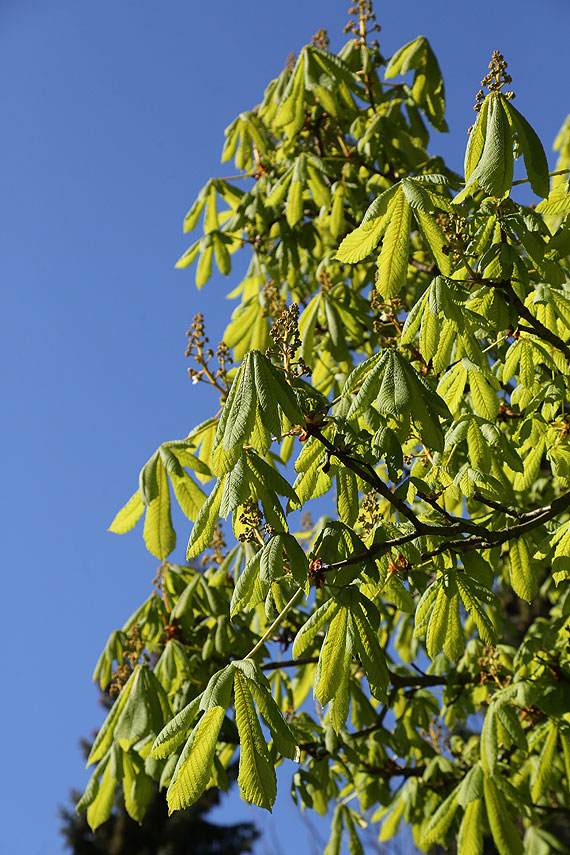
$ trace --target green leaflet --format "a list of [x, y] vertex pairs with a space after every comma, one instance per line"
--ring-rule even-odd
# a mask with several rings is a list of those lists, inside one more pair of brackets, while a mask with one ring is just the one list
[[502, 198], [510, 192], [513, 179], [513, 163], [512, 134], [511, 125], [504, 104], [504, 97], [499, 93], [491, 93], [486, 98], [489, 102], [485, 131], [485, 140], [481, 155], [474, 170], [470, 175], [465, 189], [455, 198], [454, 203], [459, 203], [467, 195], [478, 187], [484, 190], [487, 194]]
[[156, 470], [156, 479], [158, 487], [158, 495], [148, 504], [145, 518], [144, 531], [144, 539], [148, 550], [160, 560], [164, 560], [173, 550], [176, 544], [176, 533], [172, 524], [170, 508], [170, 497], [168, 479], [162, 460], [158, 459]]
[[500, 855], [524, 855], [522, 843], [507, 809], [504, 799], [500, 791], [491, 779], [485, 776], [484, 781], [484, 795], [489, 825], [495, 844]]
[[157, 450], [151, 457], [140, 471], [139, 478], [139, 489], [141, 498], [146, 506], [159, 494], [159, 488], [157, 478], [157, 468], [160, 461], [160, 450]]
[[281, 711], [272, 696], [269, 690], [263, 688], [252, 681], [248, 684], [259, 711], [270, 730], [275, 742], [278, 751], [284, 756], [290, 759], [294, 759], [296, 752], [296, 745], [294, 736], [289, 726], [283, 717]]
[[108, 530], [118, 534], [122, 534], [132, 529], [136, 524], [144, 512], [145, 506], [140, 495], [140, 490], [138, 489], [121, 510], [117, 514], [110, 525]]
[[480, 744], [481, 760], [481, 764], [484, 775], [491, 777], [495, 775], [497, 763], [498, 751], [497, 721], [496, 716], [496, 704], [491, 703], [488, 708], [482, 730]]
[[345, 651], [347, 647], [348, 611], [347, 607], [341, 606], [330, 622], [325, 641], [321, 648], [314, 692], [317, 699], [322, 706], [334, 697], [342, 682], [345, 665]]
[[527, 121], [509, 101], [504, 101], [503, 105], [515, 129], [518, 141], [522, 150], [525, 166], [531, 187], [535, 194], [542, 197], [547, 197], [549, 192], [549, 180], [547, 159], [541, 143], [534, 130]]
[[[384, 699], [389, 680], [389, 676], [383, 651], [381, 649], [377, 636], [364, 613], [361, 603], [355, 601], [351, 604], [350, 617], [356, 631], [353, 636], [357, 651], [367, 677], [372, 694], [379, 699]], [[348, 670], [348, 665], [344, 663], [344, 672]]]
[[548, 727], [546, 737], [543, 743], [535, 776], [531, 788], [531, 797], [533, 802], [538, 802], [547, 790], [554, 771], [554, 765], [557, 754], [558, 728], [555, 722], [551, 720]]
[[477, 627], [480, 637], [484, 644], [493, 645], [496, 640], [496, 633], [493, 625], [484, 610], [480, 597], [486, 597], [486, 603], [495, 596], [490, 592], [479, 585], [472, 579], [464, 574], [457, 574], [455, 578], [459, 593], [464, 606], [470, 613]]
[[354, 264], [367, 257], [377, 245], [381, 239], [388, 226], [390, 217], [388, 213], [382, 216], [368, 221], [350, 233], [343, 239], [335, 256], [336, 259], [342, 262]]
[[486, 98], [483, 102], [477, 116], [476, 122], [470, 132], [465, 155], [464, 170], [466, 184], [468, 184], [470, 178], [480, 160], [485, 144], [487, 124], [487, 117], [489, 109], [490, 99]]
[[450, 254], [446, 254], [443, 249], [448, 247], [448, 241], [443, 231], [434, 218], [427, 213], [424, 213], [420, 210], [414, 210], [414, 216], [420, 228], [422, 234], [433, 256], [439, 270], [443, 275], [448, 276], [451, 272], [451, 259]]
[[176, 475], [171, 475], [171, 480], [176, 498], [181, 508], [189, 520], [195, 520], [206, 498], [204, 493], [186, 473], [180, 476]]
[[264, 600], [267, 593], [268, 587], [267, 583], [262, 583], [259, 576], [259, 570], [261, 555], [261, 549], [255, 555], [246, 565], [239, 577], [233, 592], [230, 604], [230, 617], [233, 618], [236, 613], [247, 605], [253, 607]]
[[274, 766], [269, 760], [266, 744], [255, 711], [251, 694], [245, 679], [236, 670], [234, 683], [235, 705], [235, 719], [240, 738], [240, 758], [238, 784], [245, 800], [271, 811], [276, 795], [276, 778]]
[[343, 671], [341, 683], [334, 697], [329, 703], [330, 720], [334, 731], [337, 736], [345, 725], [349, 711], [350, 693], [349, 684], [351, 660], [352, 656], [350, 650], [346, 650], [344, 657]]
[[187, 559], [189, 560], [200, 554], [210, 544], [215, 526], [218, 520], [224, 485], [226, 475], [217, 481], [211, 493], [202, 506], [194, 524], [187, 547]]
[[421, 843], [422, 847], [426, 849], [434, 843], [439, 841], [444, 842], [449, 829], [454, 819], [458, 805], [458, 787], [440, 804], [440, 806], [422, 829]]
[[457, 851], [458, 855], [482, 855], [483, 851], [483, 802], [482, 797], [472, 801], [467, 804], [459, 830], [457, 841]]
[[426, 637], [426, 646], [428, 654], [432, 660], [439, 653], [443, 645], [447, 629], [447, 625], [449, 605], [449, 598], [446, 593], [444, 586], [440, 587], [432, 609], [427, 628]]
[[96, 796], [94, 800], [89, 806], [87, 810], [87, 821], [92, 831], [108, 819], [113, 808], [115, 791], [117, 782], [111, 775], [110, 766], [106, 766], [102, 780]]
[[550, 215], [561, 214], [570, 211], [570, 181], [566, 181], [553, 188], [545, 199], [536, 206], [536, 211], [541, 214]]
[[129, 816], [136, 822], [141, 823], [144, 817], [147, 805], [153, 793], [153, 781], [144, 771], [144, 764], [137, 754], [133, 752], [123, 753], [123, 789], [125, 808]]
[[203, 716], [194, 729], [180, 757], [167, 793], [167, 800], [170, 814], [175, 810], [182, 809], [189, 806], [195, 802], [205, 790], [210, 779], [218, 737], [225, 714], [225, 709], [221, 707], [212, 707]]
[[464, 807], [476, 800], [480, 799], [483, 795], [483, 774], [481, 765], [479, 763], [471, 767], [465, 776], [459, 788], [458, 802], [460, 806]]
[[201, 696], [199, 707], [206, 712], [210, 709], [216, 707], [221, 707], [225, 709], [229, 706], [234, 676], [234, 665], [231, 663], [215, 673], [210, 679], [204, 691]]
[[408, 265], [409, 237], [411, 222], [411, 210], [404, 193], [400, 190], [393, 198], [389, 205], [387, 215], [390, 219], [384, 238], [381, 252], [378, 261], [378, 275], [377, 288], [384, 298], [395, 297], [404, 285], [406, 280]]
[[536, 594], [538, 586], [538, 580], [536, 572], [533, 569], [531, 563], [531, 555], [524, 537], [522, 537], [517, 539], [512, 540], [509, 545], [510, 573], [511, 584], [513, 589], [517, 595], [528, 602], [532, 600]]
[[292, 650], [293, 657], [298, 658], [310, 647], [320, 629], [332, 620], [340, 608], [340, 604], [335, 599], [329, 599], [312, 613], [304, 625], [300, 628], [295, 637]]
[[343, 814], [342, 805], [337, 804], [335, 808], [331, 824], [331, 833], [324, 851], [324, 855], [340, 855], [342, 842], [343, 818]]
[[304, 120], [304, 66], [305, 56], [303, 51], [299, 57], [282, 100], [278, 108], [275, 118], [274, 123], [277, 128], [283, 128], [288, 138], [293, 137], [302, 127]]
[[340, 520], [349, 526], [353, 525], [359, 513], [358, 496], [358, 490], [356, 477], [352, 471], [342, 468], [338, 472], [336, 477], [337, 499], [337, 505]]
[[87, 766], [102, 759], [110, 747], [113, 741], [115, 727], [118, 719], [127, 702], [130, 693], [133, 687], [137, 672], [136, 668], [132, 673], [106, 718], [96, 737], [87, 760]]

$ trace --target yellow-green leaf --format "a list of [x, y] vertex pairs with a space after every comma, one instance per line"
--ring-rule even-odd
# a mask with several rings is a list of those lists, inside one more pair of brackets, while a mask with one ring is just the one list
[[109, 527], [109, 531], [119, 534], [125, 533], [134, 527], [142, 515], [145, 507], [140, 495], [140, 491], [138, 489], [121, 510], [117, 514]]
[[167, 795], [169, 814], [178, 809], [183, 809], [194, 803], [204, 791], [210, 779], [218, 737], [225, 714], [225, 708], [216, 705], [206, 712], [194, 730], [189, 739], [189, 750], [184, 749], [174, 773]]

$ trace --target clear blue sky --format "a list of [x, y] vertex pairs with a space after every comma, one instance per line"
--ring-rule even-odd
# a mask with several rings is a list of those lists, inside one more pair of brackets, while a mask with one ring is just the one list
[[[149, 593], [157, 562], [146, 551], [139, 531], [119, 538], [105, 531], [115, 512], [134, 490], [139, 468], [160, 442], [184, 436], [189, 428], [212, 413], [216, 398], [186, 379], [185, 332], [195, 312], [204, 311], [212, 340], [220, 336], [231, 306], [220, 302], [229, 284], [215, 277], [200, 294], [193, 288], [193, 271], [175, 271], [172, 266], [189, 242], [181, 233], [182, 219], [196, 193], [209, 177], [218, 173], [224, 127], [241, 111], [259, 102], [266, 83], [281, 70], [289, 52], [301, 48], [321, 25], [329, 30], [333, 48], [342, 45], [347, 5], [343, 0], [290, 0], [286, 3], [172, 0], [0, 0], [0, 91], [4, 118], [0, 140], [1, 207], [0, 254], [3, 281], [2, 402], [4, 570], [3, 793], [2, 850], [30, 855], [55, 855], [62, 852], [56, 812], [70, 788], [86, 782], [77, 741], [102, 721], [90, 672], [107, 637]], [[434, 45], [446, 80], [451, 134], [435, 144], [459, 170], [474, 98], [493, 48], [502, 49], [511, 67], [518, 107], [542, 137], [549, 154], [552, 139], [570, 109], [567, 41], [570, 23], [569, 0], [458, 3], [445, 0], [376, 2], [384, 55], [423, 32]], [[272, 822], [278, 836], [291, 830], [287, 791], [283, 787]], [[296, 843], [298, 855], [312, 852], [302, 825]], [[238, 816], [235, 798], [226, 819]]]

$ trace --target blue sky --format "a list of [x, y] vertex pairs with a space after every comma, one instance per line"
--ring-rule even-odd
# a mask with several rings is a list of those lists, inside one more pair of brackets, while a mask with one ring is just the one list
[[[280, 72], [290, 51], [299, 49], [322, 25], [329, 30], [333, 48], [342, 45], [347, 5], [343, 0], [291, 0], [287, 3], [117, 0], [0, 0], [0, 82], [4, 119], [0, 137], [1, 229], [3, 293], [2, 376], [3, 418], [4, 630], [7, 673], [2, 704], [4, 847], [28, 855], [54, 855], [61, 852], [56, 811], [70, 788], [86, 782], [77, 741], [102, 721], [90, 675], [106, 638], [148, 595], [157, 562], [147, 553], [139, 531], [121, 538], [105, 532], [114, 514], [135, 489], [139, 468], [161, 441], [182, 437], [217, 405], [206, 387], [191, 385], [186, 377], [185, 333], [194, 314], [204, 311], [211, 340], [218, 341], [232, 306], [220, 298], [238, 282], [214, 277], [201, 293], [194, 289], [193, 271], [174, 271], [173, 264], [189, 243], [181, 230], [183, 215], [208, 177], [226, 172], [219, 165], [224, 129], [240, 111], [259, 103], [266, 83]], [[475, 95], [493, 48], [505, 53], [517, 95], [516, 105], [541, 135], [552, 165], [551, 141], [569, 111], [567, 50], [570, 10], [567, 0], [459, 3], [445, 0], [401, 0], [398, 4], [376, 3], [382, 51], [386, 56], [421, 33], [432, 41], [446, 80], [450, 134], [431, 144], [460, 170]], [[282, 792], [272, 822], [278, 836], [293, 828], [287, 792]], [[299, 855], [311, 852], [303, 826], [296, 835]], [[233, 798], [228, 821], [239, 813]]]

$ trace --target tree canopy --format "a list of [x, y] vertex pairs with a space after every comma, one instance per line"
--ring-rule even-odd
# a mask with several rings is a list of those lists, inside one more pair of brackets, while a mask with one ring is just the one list
[[[376, 23], [369, 0], [358, 0], [347, 28], [348, 43], [335, 55], [321, 30], [267, 87], [261, 105], [239, 115], [226, 129], [222, 163], [234, 160], [237, 175], [209, 179], [186, 215], [184, 231], [201, 230], [177, 267], [196, 266], [196, 286], [206, 286], [213, 263], [230, 277], [234, 252], [250, 253], [249, 268], [229, 293], [239, 301], [217, 350], [210, 349], [201, 314], [188, 332], [192, 382], [212, 384], [219, 394], [219, 410], [201, 425], [181, 427], [182, 440], [163, 442], [141, 469], [138, 488], [110, 525], [113, 532], [126, 533], [144, 516], [144, 543], [161, 563], [150, 598], [110, 637], [94, 672], [102, 687], [113, 685], [117, 698], [89, 753], [94, 772], [79, 805], [93, 828], [107, 819], [119, 784], [130, 816], [141, 819], [155, 780], [165, 789], [170, 812], [187, 808], [209, 787], [227, 788], [227, 767], [239, 755], [239, 786], [244, 799], [270, 811], [276, 799], [276, 765], [292, 760], [292, 794], [298, 806], [333, 815], [326, 855], [338, 855], [345, 838], [353, 855], [363, 852], [358, 829], [378, 822], [380, 840], [388, 840], [404, 822], [424, 852], [439, 843], [463, 855], [567, 852], [570, 804], [570, 385], [570, 191], [570, 122], [565, 123], [555, 144], [560, 160], [551, 174], [540, 138], [514, 105], [506, 60], [495, 51], [477, 97], [461, 176], [430, 151], [430, 129], [446, 132], [444, 80], [429, 41], [421, 35], [385, 59], [375, 38]], [[173, 496], [190, 522], [186, 567], [169, 562], [177, 537], [170, 514]], [[537, 197], [531, 206], [515, 201], [521, 184]]]

